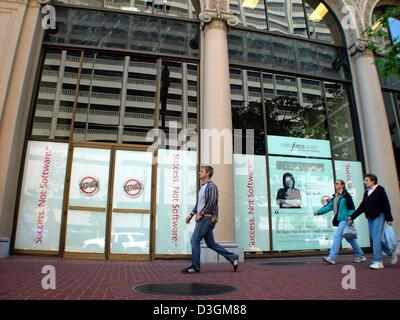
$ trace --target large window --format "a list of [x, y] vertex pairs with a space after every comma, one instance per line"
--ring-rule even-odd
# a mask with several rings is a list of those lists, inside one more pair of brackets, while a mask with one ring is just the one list
[[194, 18], [196, 17], [195, 10], [190, 0], [57, 0], [54, 2], [59, 3], [81, 6], [118, 10], [130, 12], [135, 12], [166, 15], [175, 17]]
[[165, 146], [180, 147], [191, 150], [196, 149], [197, 141], [194, 132], [197, 128], [198, 88], [197, 64], [158, 59], [146, 59], [128, 55], [106, 53], [98, 51], [87, 50], [83, 51], [73, 50], [47, 49], [45, 53], [33, 121], [31, 136], [57, 140], [94, 141], [126, 143], [151, 143], [156, 134], [147, 136], [150, 130], [160, 128], [165, 132], [167, 138], [161, 141]]
[[[393, 147], [394, 154], [396, 162], [398, 176], [400, 182], [400, 110], [400, 78], [394, 75], [385, 78], [383, 77], [380, 78], [386, 110]], [[389, 22], [389, 27], [388, 34], [382, 39], [384, 48], [386, 49], [394, 43], [400, 40], [400, 20], [392, 18]], [[386, 5], [382, 5], [375, 8], [373, 16], [373, 23], [375, 23], [384, 13], [390, 6]], [[378, 71], [381, 69], [381, 65], [377, 65]], [[376, 52], [378, 58], [381, 54], [380, 52]]]
[[[234, 166], [235, 190], [236, 239], [246, 252], [306, 250], [323, 250], [329, 248], [335, 230], [332, 226], [330, 215], [314, 218], [312, 212], [323, 206], [325, 199], [329, 199], [334, 192], [334, 178], [343, 179], [356, 204], [360, 203], [363, 191], [362, 166], [357, 155], [351, 116], [347, 85], [342, 83], [297, 76], [231, 67], [230, 74], [232, 118], [234, 133]], [[361, 219], [358, 223], [358, 228], [367, 234], [367, 219]], [[369, 246], [368, 236], [362, 236], [360, 240], [361, 246]]]
[[[238, 152], [251, 154], [251, 148], [247, 150], [244, 143], [245, 129], [254, 129], [254, 148], [255, 154], [265, 154], [265, 133], [269, 136], [276, 136], [292, 138], [323, 140], [330, 141], [333, 159], [342, 160], [357, 160], [356, 150], [347, 90], [343, 84], [300, 77], [296, 77], [265, 72], [253, 71], [235, 68], [231, 68], [231, 99], [233, 123], [234, 129], [242, 130], [243, 142]], [[236, 131], [236, 136], [240, 137], [240, 131]]]
[[311, 39], [338, 45], [343, 45], [342, 35], [339, 28], [338, 23], [329, 9], [323, 2], [312, 0], [292, 0], [288, 1], [284, 0], [230, 0], [230, 9], [233, 14], [239, 18], [239, 22], [241, 26], [260, 30], [267, 30], [278, 33], [288, 35], [293, 35], [298, 37]]
[[168, 19], [152, 16], [133, 15], [124, 13], [78, 9], [73, 8], [57, 7], [57, 30], [47, 34], [45, 41], [53, 43], [61, 43], [85, 46], [113, 48], [145, 52], [152, 54], [165, 54], [195, 58], [199, 58], [198, 48], [199, 24], [178, 20]]
[[345, 49], [323, 44], [312, 44], [296, 39], [288, 38], [284, 36], [259, 33], [251, 31], [246, 31], [237, 29], [233, 29], [228, 34], [229, 58], [231, 64], [244, 65], [265, 69], [280, 70], [291, 73], [306, 74], [327, 78], [342, 79], [348, 78], [349, 74], [345, 68], [334, 68], [333, 63], [346, 54]]
[[400, 182], [400, 92], [396, 92], [384, 91], [383, 94], [386, 107], [386, 111], [389, 124], [389, 128], [392, 139], [393, 149], [395, 157], [397, 168], [398, 178]]

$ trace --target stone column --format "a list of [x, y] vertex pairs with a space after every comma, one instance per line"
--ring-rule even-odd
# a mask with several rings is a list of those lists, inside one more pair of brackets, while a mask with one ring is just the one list
[[0, 46], [0, 141], [1, 150], [0, 159], [0, 257], [7, 256], [9, 248], [14, 216], [18, 180], [26, 129], [36, 70], [40, 52], [42, 34], [40, 8], [39, 0], [22, 0], [16, 1], [0, 0], [0, 43], [7, 45]]
[[[238, 253], [243, 261], [243, 250], [239, 249], [235, 239], [234, 184], [233, 167], [232, 163], [233, 155], [232, 130], [232, 122], [230, 96], [230, 85], [229, 64], [227, 35], [229, 27], [238, 24], [238, 19], [229, 13], [229, 4], [227, 0], [208, 0], [205, 5], [205, 10], [200, 13], [199, 17], [202, 23], [201, 27], [204, 33], [204, 41], [202, 48], [203, 80], [201, 122], [201, 152], [200, 159], [202, 164], [213, 166], [215, 171], [212, 179], [218, 187], [219, 193], [219, 221], [215, 229], [216, 241], [230, 250]], [[212, 262], [224, 261], [210, 250], [204, 250], [203, 261]]]
[[390, 201], [396, 229], [400, 233], [400, 197], [397, 172], [388, 121], [380, 82], [376, 66], [374, 63], [374, 55], [371, 51], [367, 49], [367, 43], [360, 39], [350, 48], [355, 67], [354, 79], [357, 83], [361, 102], [360, 109], [359, 120], [363, 122], [365, 138], [364, 145], [364, 152], [368, 160], [367, 172], [375, 174], [378, 178], [378, 183], [385, 187], [387, 193]]

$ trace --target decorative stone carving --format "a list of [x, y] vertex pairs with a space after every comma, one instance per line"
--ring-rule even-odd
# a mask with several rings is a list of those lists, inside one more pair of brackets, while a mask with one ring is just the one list
[[362, 38], [358, 38], [349, 48], [349, 52], [350, 56], [373, 54], [371, 53], [373, 52], [368, 49], [369, 45], [369, 41], [365, 39]]
[[206, 9], [214, 11], [227, 12], [229, 11], [229, 2], [226, 0], [207, 0], [205, 4], [206, 4]]
[[204, 29], [205, 25], [209, 23], [213, 20], [218, 20], [225, 23], [228, 27], [232, 27], [238, 24], [239, 22], [238, 18], [229, 12], [229, 0], [206, 0], [205, 5], [205, 10], [200, 13], [199, 18], [201, 22], [201, 29]]

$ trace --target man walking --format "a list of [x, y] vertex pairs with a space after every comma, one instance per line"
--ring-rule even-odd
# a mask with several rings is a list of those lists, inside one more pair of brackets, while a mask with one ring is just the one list
[[218, 190], [216, 185], [211, 181], [214, 171], [211, 166], [201, 166], [199, 173], [199, 178], [201, 182], [201, 187], [198, 193], [198, 197], [197, 202], [192, 211], [186, 219], [186, 223], [190, 223], [191, 219], [195, 216], [196, 225], [191, 239], [192, 253], [192, 265], [182, 270], [182, 273], [200, 273], [200, 258], [201, 246], [200, 242], [204, 238], [208, 247], [226, 258], [232, 265], [235, 272], [238, 270], [238, 255], [230, 252], [215, 242], [213, 232], [214, 227], [218, 220]]
[[392, 225], [393, 218], [391, 212], [389, 201], [385, 190], [382, 186], [378, 185], [378, 178], [372, 174], [367, 174], [364, 179], [364, 182], [367, 188], [364, 194], [363, 199], [357, 210], [348, 218], [348, 224], [351, 225], [356, 218], [364, 212], [368, 220], [370, 236], [373, 249], [373, 262], [369, 267], [372, 269], [383, 269], [384, 267], [383, 263], [382, 250], [389, 256], [391, 257], [391, 263], [396, 265], [398, 258], [399, 250], [392, 251], [385, 242], [382, 241], [382, 237], [384, 229], [385, 220], [388, 225]]

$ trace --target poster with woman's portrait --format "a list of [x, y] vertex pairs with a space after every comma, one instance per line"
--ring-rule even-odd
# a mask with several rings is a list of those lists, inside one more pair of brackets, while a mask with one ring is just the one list
[[332, 219], [329, 215], [317, 219], [313, 216], [313, 212], [321, 207], [323, 202], [330, 198], [334, 192], [334, 185], [332, 161], [327, 159], [285, 157], [271, 156], [269, 160], [270, 187], [271, 193], [273, 245], [274, 250], [319, 249], [328, 248], [330, 244], [329, 239], [334, 231], [331, 224]]

